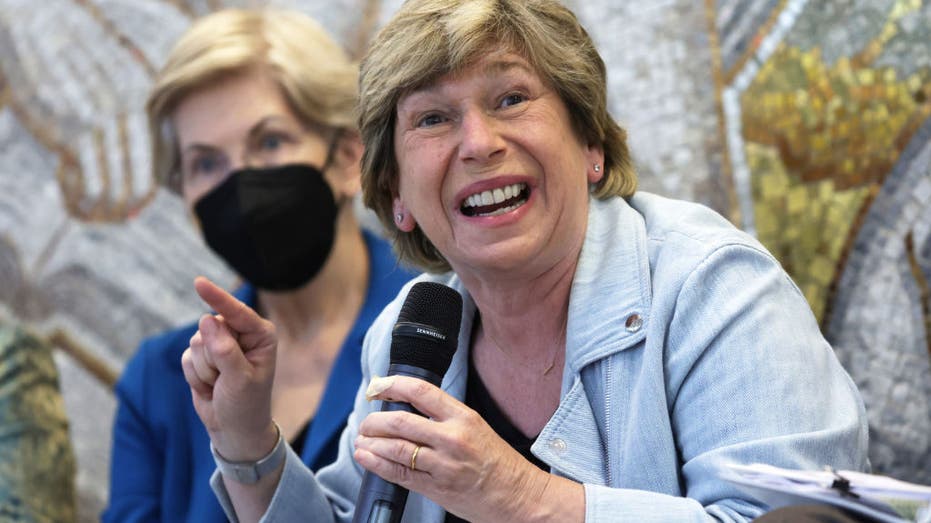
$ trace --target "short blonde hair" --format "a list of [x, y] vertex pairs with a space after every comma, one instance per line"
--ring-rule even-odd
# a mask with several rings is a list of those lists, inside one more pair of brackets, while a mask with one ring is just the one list
[[606, 68], [590, 37], [572, 12], [555, 0], [408, 0], [376, 37], [361, 65], [360, 82], [359, 125], [365, 149], [362, 166], [364, 201], [377, 215], [394, 241], [395, 248], [401, 260], [432, 272], [450, 271], [449, 264], [419, 228], [409, 233], [400, 232], [393, 223], [393, 199], [398, 193], [398, 164], [394, 149], [394, 132], [397, 104], [405, 94], [431, 83], [443, 75], [467, 68], [491, 48], [512, 50], [527, 59], [546, 83], [554, 88], [568, 108], [574, 130], [584, 143], [602, 146], [605, 155], [604, 176], [591, 190], [596, 197], [629, 196], [636, 190], [637, 180], [626, 143], [626, 133], [608, 113], [606, 97]]
[[316, 21], [301, 12], [269, 9], [229, 9], [219, 11], [198, 19], [176, 43], [155, 81], [146, 104], [151, 140], [153, 173], [157, 180], [176, 192], [180, 192], [180, 156], [176, 133], [171, 122], [172, 112], [189, 93], [231, 76], [250, 70], [264, 70], [280, 88], [291, 108], [304, 124], [340, 129], [355, 129], [355, 106], [357, 99], [358, 67]]

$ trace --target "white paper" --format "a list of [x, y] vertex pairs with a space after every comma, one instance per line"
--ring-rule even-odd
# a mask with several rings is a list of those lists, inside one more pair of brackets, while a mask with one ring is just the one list
[[[931, 487], [909, 483], [888, 477], [853, 471], [821, 471], [785, 469], [763, 464], [732, 464], [724, 478], [746, 493], [774, 508], [800, 504], [830, 504], [869, 517], [883, 523], [931, 523]], [[837, 487], [836, 480], [846, 480], [849, 484], [849, 494]]]

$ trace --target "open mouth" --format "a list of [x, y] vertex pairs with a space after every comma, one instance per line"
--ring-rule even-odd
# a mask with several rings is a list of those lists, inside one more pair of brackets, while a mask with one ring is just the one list
[[477, 216], [495, 216], [509, 212], [521, 206], [528, 200], [530, 191], [526, 183], [517, 183], [471, 195], [465, 199], [461, 205], [461, 211], [464, 215], [472, 217]]

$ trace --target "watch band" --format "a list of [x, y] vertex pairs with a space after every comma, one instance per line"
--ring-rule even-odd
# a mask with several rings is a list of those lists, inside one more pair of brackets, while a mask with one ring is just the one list
[[287, 451], [286, 444], [282, 435], [281, 430], [277, 423], [273, 421], [278, 433], [278, 441], [270, 453], [257, 461], [235, 462], [228, 461], [219, 454], [211, 441], [210, 448], [216, 465], [221, 474], [244, 484], [255, 484], [263, 477], [277, 469], [286, 458]]

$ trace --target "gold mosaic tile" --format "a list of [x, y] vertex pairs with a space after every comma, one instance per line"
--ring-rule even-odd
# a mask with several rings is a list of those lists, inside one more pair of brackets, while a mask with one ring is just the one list
[[786, 168], [775, 147], [751, 144], [746, 147], [748, 163], [754, 175], [752, 182], [758, 238], [784, 265], [806, 297], [820, 322], [826, 309], [826, 301], [853, 224], [869, 194], [868, 187], [851, 187], [839, 189], [833, 179], [828, 178], [812, 182], [805, 182]]
[[903, 78], [892, 68], [874, 64], [897, 31], [897, 20], [921, 7], [921, 1], [906, 0], [895, 3], [881, 32], [854, 56], [837, 58], [832, 65], [825, 62], [818, 47], [805, 50], [783, 44], [767, 60], [741, 98], [741, 120], [752, 187], [758, 237], [778, 257], [806, 295], [820, 321], [830, 298], [830, 288], [836, 281], [855, 222], [870, 194], [891, 170], [911, 136], [931, 114], [931, 72], [927, 67]]

